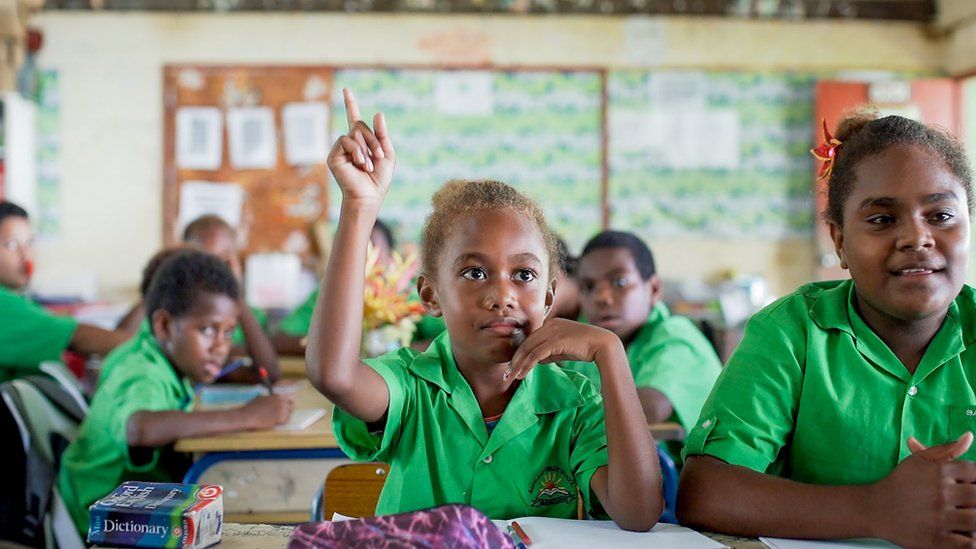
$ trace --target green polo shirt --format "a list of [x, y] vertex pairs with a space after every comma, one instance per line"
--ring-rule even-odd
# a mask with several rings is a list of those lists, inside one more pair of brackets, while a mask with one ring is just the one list
[[[976, 430], [976, 294], [968, 285], [950, 305], [946, 319], [931, 341], [915, 373], [911, 374], [882, 340], [863, 321], [854, 306], [854, 283], [849, 280], [808, 284], [757, 313], [747, 325], [743, 339], [720, 376], [693, 431], [686, 440], [685, 455], [709, 454], [729, 463], [807, 483], [839, 485], [867, 484], [887, 476], [901, 460], [911, 455], [905, 441], [912, 435], [928, 446], [955, 440], [965, 431]], [[976, 460], [976, 449], [971, 449], [963, 459]]]
[[474, 506], [495, 520], [524, 516], [577, 517], [577, 487], [588, 511], [601, 512], [589, 485], [594, 470], [608, 463], [602, 397], [586, 378], [553, 365], [538, 365], [521, 382], [501, 419], [489, 435], [483, 415], [470, 386], [456, 367], [447, 332], [435, 339], [423, 354], [408, 348], [366, 361], [387, 383], [391, 399], [384, 429], [371, 434], [366, 424], [336, 408], [332, 425], [340, 446], [352, 459], [385, 461], [392, 466], [377, 506], [377, 514], [397, 513], [449, 503], [462, 503]]
[[[246, 340], [243, 329], [239, 321], [232, 333], [232, 338], [231, 342], [233, 346], [243, 346], [246, 344]], [[248, 306], [252, 313], [255, 317], [263, 331], [267, 332], [268, 324], [267, 314], [262, 310], [254, 307]]]
[[[653, 388], [664, 394], [672, 405], [674, 412], [670, 420], [680, 423], [687, 432], [694, 425], [705, 402], [721, 370], [722, 365], [711, 344], [691, 321], [681, 316], [672, 316], [665, 304], [659, 302], [652, 310], [646, 323], [641, 327], [627, 346], [626, 353], [636, 386], [640, 388]], [[600, 381], [599, 373], [594, 363], [582, 362], [566, 362], [564, 367], [584, 373], [599, 387]]]
[[[302, 337], [306, 336], [310, 328], [312, 317], [319, 293], [319, 288], [316, 288], [304, 302], [281, 321], [278, 328], [282, 332], [291, 336]], [[418, 323], [413, 337], [413, 341], [432, 340], [446, 330], [446, 326], [441, 318], [424, 315]], [[412, 295], [416, 300], [416, 291]]]
[[79, 531], [86, 532], [88, 527], [88, 507], [96, 500], [106, 495], [127, 479], [162, 482], [180, 482], [188, 464], [167, 448], [158, 448], [133, 456], [127, 442], [126, 430], [129, 417], [137, 411], [189, 410], [193, 400], [193, 390], [188, 380], [177, 373], [157, 344], [146, 322], [138, 333], [106, 357], [104, 374], [92, 401], [89, 414], [81, 425], [78, 436], [64, 452], [58, 482], [62, 497]]
[[60, 361], [62, 352], [67, 348], [78, 324], [73, 318], [53, 315], [40, 307], [27, 297], [0, 285], [0, 347], [0, 383], [22, 376], [37, 373], [39, 364], [45, 361]]

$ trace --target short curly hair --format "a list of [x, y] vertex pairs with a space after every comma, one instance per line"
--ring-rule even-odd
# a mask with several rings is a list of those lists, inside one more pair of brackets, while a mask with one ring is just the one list
[[225, 296], [235, 301], [239, 300], [240, 290], [237, 280], [228, 266], [216, 256], [195, 250], [179, 250], [163, 260], [152, 277], [145, 298], [146, 313], [149, 320], [157, 310], [165, 310], [175, 317], [183, 316], [193, 309], [202, 294]]
[[965, 190], [970, 217], [974, 207], [971, 171], [964, 150], [957, 139], [947, 132], [904, 117], [892, 115], [879, 118], [876, 112], [864, 110], [851, 114], [840, 123], [835, 136], [841, 143], [837, 150], [832, 170], [827, 187], [827, 204], [824, 214], [824, 220], [843, 227], [843, 205], [853, 192], [856, 181], [856, 168], [864, 159], [881, 153], [894, 146], [918, 146], [928, 149], [941, 159]]
[[555, 277], [561, 270], [562, 254], [559, 247], [558, 238], [550, 228], [540, 206], [536, 202], [505, 183], [492, 180], [450, 180], [432, 196], [433, 211], [426, 217], [421, 250], [421, 271], [427, 278], [436, 279], [437, 261], [445, 245], [454, 223], [459, 217], [477, 212], [507, 210], [519, 213], [535, 223], [542, 235], [548, 257], [548, 266], [550, 278]]

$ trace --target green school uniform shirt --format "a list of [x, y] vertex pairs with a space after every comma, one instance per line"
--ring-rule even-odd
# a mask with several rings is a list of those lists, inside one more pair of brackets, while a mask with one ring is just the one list
[[[268, 324], [267, 314], [262, 310], [254, 307], [248, 306], [263, 331], [267, 332]], [[240, 321], [233, 331], [231, 342], [233, 346], [244, 346], [246, 341]]]
[[[653, 307], [646, 323], [638, 331], [626, 349], [627, 356], [636, 387], [657, 389], [667, 397], [674, 410], [671, 420], [680, 423], [686, 431], [694, 426], [703, 405], [721, 371], [722, 365], [711, 344], [691, 321], [681, 316], [672, 316], [665, 304], [659, 303]], [[599, 373], [594, 363], [584, 362], [566, 362], [563, 367], [585, 373], [598, 387], [600, 383]]]
[[[928, 446], [955, 440], [966, 431], [976, 429], [976, 292], [966, 285], [949, 308], [947, 316], [912, 375], [887, 346], [864, 322], [855, 308], [852, 280], [809, 283], [757, 313], [747, 324], [744, 337], [719, 378], [696, 425], [686, 439], [685, 456], [705, 454], [758, 471], [813, 484], [847, 485], [872, 483], [888, 475], [899, 462], [910, 455], [906, 441], [912, 435]], [[976, 449], [971, 449], [962, 459], [976, 460]]]
[[168, 448], [157, 448], [134, 456], [127, 442], [126, 430], [129, 417], [137, 411], [189, 410], [193, 401], [193, 391], [189, 380], [179, 375], [158, 346], [145, 322], [136, 335], [109, 354], [106, 360], [106, 370], [92, 401], [89, 414], [82, 423], [78, 436], [64, 452], [58, 482], [64, 501], [79, 531], [86, 532], [88, 527], [88, 507], [98, 499], [108, 494], [125, 480], [137, 480], [163, 482], [180, 482], [189, 463]]
[[50, 360], [60, 361], [62, 352], [67, 348], [78, 324], [73, 318], [53, 315], [40, 307], [27, 297], [0, 285], [0, 383], [19, 377], [38, 372], [39, 363]]
[[[305, 301], [282, 320], [279, 325], [279, 331], [292, 336], [303, 337], [307, 335], [310, 328], [312, 317], [319, 293], [319, 288], [316, 288]], [[413, 341], [430, 340], [445, 332], [446, 326], [441, 318], [424, 315], [418, 323], [413, 337]], [[417, 299], [415, 290], [411, 295], [413, 299]]]
[[495, 519], [537, 516], [576, 518], [578, 487], [587, 509], [599, 512], [599, 504], [589, 487], [593, 471], [608, 463], [602, 396], [584, 376], [549, 365], [538, 365], [525, 377], [490, 436], [481, 410], [471, 389], [456, 367], [447, 332], [435, 339], [423, 354], [407, 348], [365, 362], [386, 380], [391, 399], [383, 432], [371, 433], [365, 423], [336, 408], [332, 425], [340, 446], [352, 459], [364, 461], [376, 460], [390, 463], [391, 469], [377, 505], [377, 514], [399, 513], [449, 503], [470, 504]]

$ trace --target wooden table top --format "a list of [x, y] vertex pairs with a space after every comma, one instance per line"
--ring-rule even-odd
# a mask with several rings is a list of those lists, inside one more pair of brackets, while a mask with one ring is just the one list
[[[287, 431], [265, 430], [238, 432], [206, 437], [181, 439], [176, 442], [175, 449], [180, 452], [197, 453], [234, 451], [308, 449], [325, 449], [338, 448], [331, 421], [333, 405], [313, 387], [308, 380], [304, 379], [299, 382], [302, 387], [295, 393], [295, 408], [323, 408], [327, 410], [327, 415], [305, 430], [299, 431]], [[657, 441], [683, 440], [684, 431], [680, 424], [673, 423], [650, 424], [649, 428]], [[295, 381], [286, 379], [286, 383]]]
[[213, 452], [259, 450], [338, 448], [332, 429], [331, 417], [333, 405], [305, 380], [301, 380], [301, 387], [295, 394], [295, 409], [310, 408], [325, 408], [328, 414], [303, 431], [286, 431], [266, 430], [248, 431], [196, 438], [186, 438], [176, 441], [175, 450], [182, 452]]

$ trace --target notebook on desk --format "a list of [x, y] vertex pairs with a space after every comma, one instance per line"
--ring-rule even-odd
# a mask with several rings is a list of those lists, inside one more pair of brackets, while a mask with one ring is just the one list
[[[265, 386], [260, 384], [219, 384], [217, 385], [208, 385], [202, 388], [198, 395], [198, 406], [204, 410], [227, 409], [244, 405], [259, 396], [267, 395], [267, 390]], [[275, 394], [290, 395], [296, 394], [304, 386], [300, 380], [280, 381], [274, 385]]]
[[[726, 549], [724, 545], [688, 528], [672, 524], [659, 523], [649, 532], [634, 532], [622, 530], [612, 521], [565, 519], [542, 517], [525, 517], [509, 520], [491, 520], [504, 533], [512, 522], [517, 522], [531, 539], [530, 549], [591, 549], [603, 547], [623, 548], [692, 549]], [[332, 521], [356, 520], [335, 512]]]
[[327, 410], [320, 408], [310, 408], [308, 409], [294, 409], [290, 417], [289, 421], [274, 428], [277, 431], [301, 431], [306, 429], [314, 424], [320, 419], [326, 416]]

